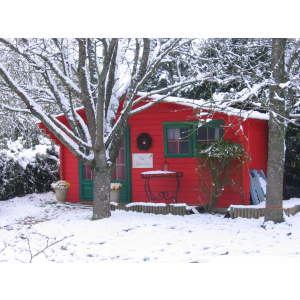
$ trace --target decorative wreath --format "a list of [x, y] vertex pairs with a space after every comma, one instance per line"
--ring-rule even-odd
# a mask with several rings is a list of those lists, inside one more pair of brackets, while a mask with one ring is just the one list
[[137, 137], [136, 141], [137, 147], [140, 150], [147, 151], [151, 146], [152, 142], [152, 138], [146, 133], [142, 133]]

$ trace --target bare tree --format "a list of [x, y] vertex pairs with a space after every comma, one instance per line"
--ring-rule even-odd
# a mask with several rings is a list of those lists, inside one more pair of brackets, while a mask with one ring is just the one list
[[272, 76], [274, 81], [272, 85], [270, 85], [270, 98], [269, 102], [270, 114], [269, 126], [268, 149], [268, 159], [267, 176], [268, 180], [266, 200], [265, 221], [271, 220], [275, 222], [283, 222], [283, 209], [282, 207], [283, 183], [285, 149], [285, 142], [286, 122], [285, 118], [286, 112], [286, 101], [284, 89], [280, 85], [286, 80], [285, 65], [285, 54], [287, 39], [281, 38], [274, 38], [272, 44], [272, 62], [271, 66], [272, 70]]
[[235, 115], [244, 120], [254, 112], [259, 118], [259, 113], [269, 114], [269, 137], [266, 208], [265, 221], [271, 220], [275, 222], [283, 222], [282, 200], [285, 150], [285, 135], [287, 124], [292, 123], [298, 126], [300, 102], [300, 79], [299, 75], [300, 65], [300, 39], [273, 39], [209, 39], [204, 43], [200, 45], [202, 54], [199, 58], [200, 64], [205, 67], [210, 64], [211, 77], [207, 81], [212, 85], [211, 99], [197, 101], [199, 109], [198, 115], [201, 122], [205, 122], [206, 117], [211, 119], [215, 111], [219, 111]]
[[[110, 183], [112, 173], [129, 118], [133, 115], [152, 106], [155, 102], [141, 102], [146, 98], [154, 94], [168, 92], [155, 101], [160, 101], [171, 94], [191, 84], [205, 80], [206, 74], [200, 74], [195, 78], [194, 69], [190, 57], [194, 54], [192, 50], [193, 44], [192, 39], [129, 39], [107, 38], [87, 39], [80, 38], [76, 39], [0, 39], [1, 44], [7, 52], [12, 52], [21, 60], [25, 60], [30, 68], [30, 80], [17, 80], [13, 77], [18, 70], [9, 66], [9, 61], [0, 62], [0, 83], [10, 98], [19, 100], [11, 105], [5, 105], [5, 109], [31, 114], [43, 122], [47, 129], [80, 160], [91, 167], [94, 177], [94, 197], [93, 220], [110, 217]], [[176, 74], [174, 83], [163, 88], [146, 93], [141, 98], [135, 98], [138, 92], [161, 62], [174, 61], [178, 64], [184, 64], [192, 71], [187, 75]], [[55, 118], [51, 105], [65, 115], [69, 126], [63, 124]], [[75, 109], [80, 105], [84, 107], [88, 123], [87, 125]], [[125, 97], [122, 112], [117, 120], [116, 114], [120, 103]]]

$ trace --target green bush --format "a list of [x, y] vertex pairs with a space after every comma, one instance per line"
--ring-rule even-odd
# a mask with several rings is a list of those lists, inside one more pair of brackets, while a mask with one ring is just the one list
[[22, 144], [20, 142], [13, 144], [12, 142], [8, 148], [0, 151], [0, 200], [6, 200], [15, 197], [33, 193], [43, 193], [51, 190], [51, 182], [59, 180], [60, 176], [59, 171], [59, 155], [57, 146], [43, 145], [47, 150], [41, 153], [32, 148], [30, 149], [24, 149]]
[[196, 162], [197, 172], [199, 176], [198, 185], [198, 198], [206, 212], [212, 213], [216, 206], [221, 195], [226, 187], [236, 191], [243, 192], [241, 178], [242, 164], [249, 161], [251, 159], [240, 144], [233, 143], [233, 142], [220, 139], [219, 141], [210, 143], [210, 144], [203, 143], [197, 147], [196, 154]]
[[299, 126], [300, 124], [297, 126], [293, 124], [289, 124], [287, 128], [285, 139], [286, 146], [285, 159], [285, 171], [287, 182], [288, 184], [292, 185], [296, 185], [300, 176], [300, 136]]

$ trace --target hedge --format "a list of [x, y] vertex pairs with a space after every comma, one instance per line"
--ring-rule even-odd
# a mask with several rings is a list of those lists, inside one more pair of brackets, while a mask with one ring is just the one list
[[23, 147], [21, 138], [15, 142], [9, 141], [7, 145], [6, 149], [0, 150], [0, 200], [5, 200], [24, 195], [34, 193], [43, 193], [51, 190], [51, 183], [60, 179], [59, 170], [59, 150], [58, 146], [46, 144], [47, 145], [40, 145], [27, 149]]

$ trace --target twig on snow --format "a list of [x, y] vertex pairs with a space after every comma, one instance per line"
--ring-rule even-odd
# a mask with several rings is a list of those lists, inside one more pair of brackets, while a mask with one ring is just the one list
[[[33, 255], [31, 250], [30, 243], [29, 239], [26, 236], [26, 238], [28, 245], [28, 250], [25, 251], [28, 251], [30, 254], [30, 259], [29, 263], [32, 263], [33, 258], [37, 256], [42, 253], [47, 257], [46, 253], [44, 251], [47, 249], [60, 242], [67, 238], [74, 236], [72, 235], [70, 236], [68, 236], [61, 239], [57, 241], [52, 243], [49, 246], [49, 239], [50, 238], [46, 237], [47, 239], [47, 243], [46, 247], [39, 251], [35, 254]], [[20, 261], [22, 262], [21, 259]]]
[[[4, 241], [4, 248], [0, 251], [0, 255], [7, 247], [6, 243]], [[5, 262], [8, 260], [1, 260], [0, 262]]]

